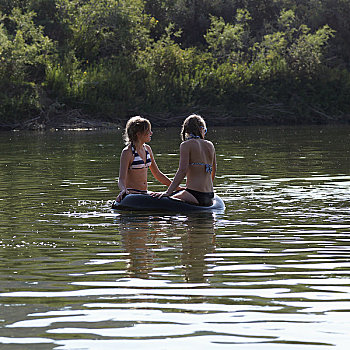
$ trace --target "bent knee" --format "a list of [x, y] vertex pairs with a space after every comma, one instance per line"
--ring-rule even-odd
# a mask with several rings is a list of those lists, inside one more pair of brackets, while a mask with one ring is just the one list
[[186, 202], [194, 204], [199, 204], [198, 200], [191, 194], [184, 190], [180, 192], [175, 195], [171, 196], [173, 198], [179, 199]]

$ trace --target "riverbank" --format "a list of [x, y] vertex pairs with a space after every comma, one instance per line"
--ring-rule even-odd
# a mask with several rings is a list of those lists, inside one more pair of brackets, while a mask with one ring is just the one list
[[109, 121], [95, 118], [84, 113], [79, 110], [71, 110], [71, 111], [64, 113], [52, 115], [43, 114], [33, 118], [24, 119], [20, 121], [9, 122], [5, 123], [0, 123], [0, 131], [10, 131], [25, 130], [38, 131], [61, 130], [105, 129], [109, 129], [120, 128], [122, 124], [122, 120]]
[[199, 3], [188, 7], [184, 1], [136, 1], [77, 2], [62, 1], [56, 6], [39, 6], [41, 2], [9, 1], [1, 8], [2, 14], [0, 72], [0, 130], [15, 130], [89, 129], [119, 127], [132, 115], [139, 114], [149, 118], [155, 126], [177, 125], [187, 115], [194, 112], [203, 115], [210, 125], [312, 124], [348, 122], [350, 109], [350, 47], [347, 38], [348, 29], [344, 24], [350, 9], [348, 2], [343, 1], [337, 8], [338, 14], [330, 18], [328, 2], [318, 2], [312, 6], [306, 1], [291, 7], [289, 1], [272, 1], [256, 6], [256, 1], [243, 4], [220, 2]]
[[275, 105], [276, 106], [263, 106], [239, 115], [236, 113], [230, 113], [219, 109], [195, 108], [187, 112], [183, 111], [176, 113], [156, 113], [152, 114], [134, 113], [117, 118], [104, 118], [100, 116], [92, 116], [85, 113], [80, 110], [75, 109], [55, 114], [42, 114], [33, 118], [23, 119], [19, 121], [0, 123], [0, 131], [30, 130], [35, 131], [62, 130], [77, 130], [112, 129], [123, 128], [129, 117], [139, 114], [149, 119], [154, 127], [168, 127], [180, 125], [187, 116], [192, 113], [196, 113], [202, 115], [210, 126], [229, 126], [252, 125], [282, 125], [329, 124], [350, 123], [350, 114], [344, 114], [336, 116], [330, 116], [320, 111], [314, 110], [310, 110], [304, 115], [297, 115]]

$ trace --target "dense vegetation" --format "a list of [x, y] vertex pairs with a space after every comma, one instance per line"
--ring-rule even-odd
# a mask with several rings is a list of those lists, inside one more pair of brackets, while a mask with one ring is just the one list
[[44, 123], [73, 113], [110, 121], [123, 120], [131, 115], [142, 114], [161, 122], [169, 122], [169, 117], [198, 112], [218, 123], [291, 122], [320, 122], [346, 119], [349, 112], [350, 78], [350, 43], [347, 39], [350, 32], [350, 0], [342, 0], [103, 0], [0, 0], [0, 124], [12, 126], [29, 119]]

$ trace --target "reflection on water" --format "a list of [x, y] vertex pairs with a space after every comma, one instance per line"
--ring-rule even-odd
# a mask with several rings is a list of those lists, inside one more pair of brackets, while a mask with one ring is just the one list
[[[191, 215], [179, 215], [174, 218], [170, 216], [157, 217], [131, 214], [126, 212], [120, 214], [117, 218], [122, 245], [129, 257], [129, 261], [127, 268], [130, 277], [143, 278], [147, 278], [153, 275], [158, 276], [160, 269], [156, 265], [157, 254], [166, 253], [169, 248], [163, 244], [169, 239], [178, 241], [181, 256], [176, 256], [174, 261], [178, 266], [180, 258], [180, 264], [184, 270], [186, 282], [203, 282], [205, 279], [205, 256], [214, 249], [215, 238], [214, 231], [214, 213], [191, 213]], [[164, 268], [160, 270], [164, 273]]]
[[[141, 346], [145, 349], [223, 349], [311, 349], [346, 348], [349, 341], [350, 305], [350, 219], [350, 197], [349, 126], [332, 127], [268, 128], [238, 128], [209, 130], [209, 136], [216, 144], [219, 167], [216, 190], [226, 202], [226, 212], [221, 214], [199, 213], [190, 214], [119, 212], [110, 211], [111, 201], [115, 195], [119, 153], [122, 146], [120, 132], [34, 134], [20, 133], [0, 133], [0, 349], [134, 349]], [[177, 167], [177, 130], [156, 130], [152, 142], [158, 165], [172, 177]], [[163, 188], [150, 178], [151, 190]]]

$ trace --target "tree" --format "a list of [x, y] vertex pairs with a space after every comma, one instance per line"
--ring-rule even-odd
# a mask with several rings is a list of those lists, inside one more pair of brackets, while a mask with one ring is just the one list
[[85, 1], [81, 0], [57, 0], [57, 4], [61, 20], [66, 23], [70, 31], [68, 42], [69, 49], [75, 51], [79, 59], [86, 59], [91, 62], [100, 60], [102, 58], [131, 54], [136, 50], [144, 47], [149, 44], [149, 30], [152, 24], [150, 17], [145, 14], [142, 0], [89, 0]]
[[236, 15], [235, 24], [225, 23], [224, 18], [211, 17], [211, 26], [204, 37], [208, 45], [208, 49], [213, 55], [215, 59], [219, 62], [229, 61], [234, 63], [243, 60], [243, 55], [247, 50], [250, 44], [249, 29], [248, 23], [251, 18], [249, 13], [247, 10], [239, 9]]
[[0, 67], [0, 75], [5, 80], [10, 80], [13, 82], [21, 82], [42, 79], [44, 76], [44, 69], [54, 51], [55, 45], [48, 37], [43, 34], [43, 28], [34, 24], [35, 12], [24, 12], [20, 9], [14, 8], [10, 14], [1, 16], [7, 25], [0, 24], [0, 59], [2, 63]]

